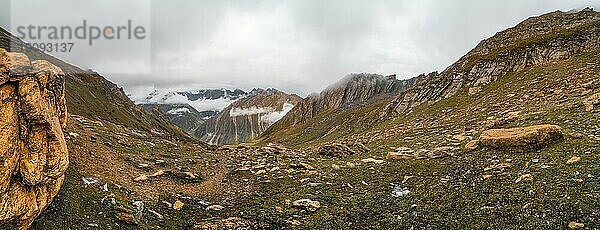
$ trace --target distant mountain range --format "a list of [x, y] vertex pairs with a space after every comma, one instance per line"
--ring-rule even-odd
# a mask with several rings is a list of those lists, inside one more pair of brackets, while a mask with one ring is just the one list
[[[159, 90], [155, 89], [149, 92], [135, 95], [131, 94], [128, 95], [135, 103], [151, 113], [156, 107], [165, 114], [172, 122], [191, 135], [197, 138], [212, 144], [229, 144], [247, 141], [260, 135], [265, 130], [284, 116], [302, 99], [298, 96], [287, 94], [275, 89], [264, 89], [256, 88], [248, 92], [238, 89], [222, 89], [204, 89], [184, 91]], [[241, 116], [248, 119], [244, 121], [240, 121]]]

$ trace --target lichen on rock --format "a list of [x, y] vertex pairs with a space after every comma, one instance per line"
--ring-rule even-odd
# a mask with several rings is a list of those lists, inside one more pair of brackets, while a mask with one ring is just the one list
[[26, 54], [7, 52], [4, 48], [0, 50], [0, 109], [0, 229], [27, 229], [33, 221], [55, 197], [64, 179], [64, 174], [69, 162], [67, 148], [63, 133], [67, 119], [64, 74], [61, 69], [44, 60], [30, 61]]
[[479, 143], [482, 146], [497, 149], [513, 150], [522, 152], [537, 149], [555, 142], [562, 139], [564, 135], [560, 127], [555, 125], [536, 125], [534, 126], [513, 128], [511, 129], [492, 129], [484, 131], [480, 136]]

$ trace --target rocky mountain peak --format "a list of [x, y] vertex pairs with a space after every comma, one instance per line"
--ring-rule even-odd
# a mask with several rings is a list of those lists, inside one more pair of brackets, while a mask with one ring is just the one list
[[386, 109], [382, 116], [388, 115], [392, 113], [404, 113], [423, 103], [433, 103], [453, 95], [463, 88], [471, 88], [471, 92], [475, 94], [482, 87], [511, 72], [519, 71], [531, 66], [537, 65], [551, 61], [564, 60], [576, 54], [597, 48], [600, 44], [599, 38], [600, 24], [600, 13], [587, 8], [576, 13], [562, 12], [558, 11], [530, 18], [512, 28], [499, 32], [494, 36], [483, 41], [455, 63], [439, 74], [431, 74], [417, 81], [413, 87], [397, 97]]
[[406, 80], [398, 80], [395, 75], [384, 76], [376, 74], [365, 73], [349, 74], [337, 82], [329, 86], [319, 94], [312, 94], [303, 100], [282, 119], [278, 123], [273, 126], [273, 129], [283, 129], [290, 126], [303, 123], [312, 118], [320, 114], [331, 112], [335, 110], [355, 106], [359, 106], [376, 97], [385, 97], [396, 96], [414, 84], [418, 78]]

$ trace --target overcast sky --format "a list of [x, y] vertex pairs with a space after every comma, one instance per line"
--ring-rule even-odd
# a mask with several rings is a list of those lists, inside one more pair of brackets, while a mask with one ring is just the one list
[[[291, 1], [281, 0], [249, 1], [155, 0], [150, 3], [151, 72], [135, 74], [112, 74], [107, 66], [134, 63], [139, 56], [120, 53], [117, 58], [107, 56], [101, 53], [83, 55], [67, 61], [105, 73], [105, 77], [129, 90], [142, 86], [187, 89], [214, 87], [226, 87], [248, 89], [255, 87], [273, 87], [304, 96], [311, 92], [317, 92], [349, 73], [364, 72], [384, 74], [397, 74], [399, 78], [409, 78], [422, 73], [442, 70], [462, 56], [482, 40], [529, 17], [557, 10], [581, 9], [588, 5], [600, 9], [600, 3], [596, 0], [500, 0], [496, 1], [466, 0], [396, 0], [362, 1], [340, 0], [303, 0]], [[114, 4], [114, 10], [102, 10], [101, 14], [116, 17], [133, 10], [119, 11], [121, 4]], [[31, 7], [44, 9], [54, 1], [36, 1]], [[0, 23], [5, 28], [11, 24], [6, 12], [1, 12]], [[0, 9], [7, 9], [8, 0], [0, 0]], [[78, 6], [64, 11], [78, 10]], [[43, 18], [44, 14], [31, 14]]]

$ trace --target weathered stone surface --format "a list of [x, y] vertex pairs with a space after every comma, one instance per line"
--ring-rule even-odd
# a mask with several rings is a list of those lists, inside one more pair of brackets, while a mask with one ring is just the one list
[[357, 154], [358, 153], [362, 153], [370, 151], [368, 148], [361, 143], [357, 142], [351, 142], [353, 143], [344, 144], [340, 143], [336, 143], [325, 145], [319, 148], [318, 152], [322, 155], [328, 156], [339, 157], [345, 157], [351, 155]]
[[321, 207], [320, 202], [311, 200], [309, 199], [299, 199], [301, 200], [297, 200], [292, 203], [292, 206], [299, 208], [302, 208], [312, 212], [316, 211]]
[[[499, 32], [494, 36], [484, 40], [462, 58], [439, 74], [435, 72], [417, 77], [417, 82], [411, 87], [391, 102], [382, 113], [382, 117], [389, 114], [405, 114], [421, 104], [434, 103], [458, 93], [460, 89], [467, 88], [470, 95], [475, 95], [485, 88], [487, 84], [494, 82], [511, 72], [517, 72], [533, 66], [555, 61], [568, 59], [574, 55], [596, 49], [600, 46], [600, 42], [597, 24], [600, 19], [600, 12], [583, 10], [577, 13], [565, 12], [554, 12], [530, 18], [512, 28]], [[587, 109], [591, 108], [586, 104]]]
[[64, 74], [60, 69], [46, 61], [36, 61], [30, 62], [26, 55], [15, 53], [10, 53], [0, 48], [0, 109], [0, 174], [0, 229], [27, 229], [36, 218], [52, 200], [57, 193], [64, 179], [64, 173], [68, 164], [68, 153], [62, 129], [66, 126], [67, 114], [64, 87]]
[[600, 93], [597, 93], [591, 96], [592, 97], [586, 98], [583, 102], [586, 112], [587, 110], [588, 112], [593, 110], [595, 105], [596, 105], [600, 104]]
[[416, 82], [418, 78], [403, 80], [398, 80], [395, 75], [387, 76], [383, 76], [375, 74], [351, 74], [317, 94], [312, 94], [301, 101], [284, 117], [279, 121], [271, 126], [265, 133], [271, 136], [278, 135], [273, 133], [283, 132], [293, 125], [303, 124], [316, 117], [336, 111], [336, 110], [355, 106], [363, 104], [377, 97], [396, 96], [410, 87]]
[[479, 142], [478, 140], [473, 140], [469, 142], [464, 146], [466, 150], [474, 150], [478, 148]]
[[524, 151], [535, 149], [545, 146], [563, 138], [563, 133], [560, 127], [555, 125], [538, 125], [521, 128], [503, 129], [493, 129], [485, 131], [481, 134], [479, 141], [479, 145], [496, 149], [502, 149]]

